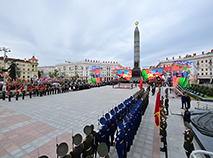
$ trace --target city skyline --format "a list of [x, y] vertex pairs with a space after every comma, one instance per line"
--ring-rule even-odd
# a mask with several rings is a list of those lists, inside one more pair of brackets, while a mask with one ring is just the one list
[[[86, 59], [101, 61], [116, 61], [125, 67], [133, 67], [134, 63], [134, 36], [135, 22], [140, 21], [138, 26], [140, 33], [140, 67], [157, 65], [158, 61], [173, 57], [178, 58], [180, 54], [183, 58], [186, 54], [193, 55], [195, 52], [198, 56], [204, 49], [205, 53], [210, 52], [213, 47], [212, 43], [213, 37], [210, 30], [213, 26], [213, 15], [211, 12], [211, 8], [213, 1], [207, 0], [203, 2], [178, 0], [174, 2], [164, 0], [159, 2], [154, 0], [137, 1], [129, 1], [115, 2], [111, 0], [107, 1], [102, 1], [92, 0], [86, 2], [82, 0], [76, 1], [70, 1], [66, 0], [62, 2], [46, 0], [47, 1], [15, 1], [9, 0], [7, 1], [2, 1], [2, 7], [0, 11], [0, 47], [7, 47], [12, 50], [8, 55], [9, 58], [29, 59], [34, 55], [39, 61], [39, 66], [51, 66], [68, 61], [72, 62], [83, 61]], [[2, 51], [0, 56], [3, 56]]]

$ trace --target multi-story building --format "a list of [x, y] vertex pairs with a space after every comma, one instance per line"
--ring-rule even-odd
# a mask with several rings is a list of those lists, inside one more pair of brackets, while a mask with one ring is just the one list
[[55, 68], [56, 70], [55, 66], [40, 66], [42, 67], [38, 67], [39, 71], [41, 71], [41, 78], [49, 77], [49, 72], [53, 73], [54, 71]]
[[[30, 79], [34, 77], [38, 77], [38, 64], [39, 64], [37, 59], [36, 59], [34, 55], [31, 59], [27, 60], [26, 61], [26, 57], [24, 60], [20, 59], [10, 58], [6, 59], [8, 60], [5, 64], [5, 69], [8, 69], [12, 62], [16, 62], [18, 68], [17, 72], [18, 76], [17, 77], [19, 78]], [[4, 68], [4, 58], [2, 57], [0, 57], [0, 67], [3, 68]], [[9, 73], [7, 72], [6, 72], [7, 74]]]
[[201, 55], [196, 55], [196, 53], [195, 52], [192, 56], [187, 54], [186, 54], [185, 58], [184, 56], [182, 59], [180, 55], [179, 58], [176, 58], [172, 57], [172, 59], [170, 59], [166, 58], [166, 60], [162, 60], [158, 63], [157, 67], [158, 66], [162, 67], [166, 65], [172, 64], [176, 61], [195, 62], [198, 69], [198, 78], [200, 83], [207, 82], [208, 82], [212, 79], [213, 69], [213, 64], [212, 66], [213, 58], [213, 49], [210, 51], [212, 52], [204, 53], [204, 50]]
[[65, 77], [69, 77], [78, 75], [81, 80], [88, 80], [89, 74], [90, 76], [89, 71], [90, 69], [97, 66], [100, 66], [100, 81], [109, 81], [113, 80], [113, 67], [123, 67], [117, 62], [107, 61], [99, 62], [101, 61], [89, 60], [86, 59], [85, 61], [73, 62], [68, 62], [60, 64], [58, 64], [55, 66], [58, 71], [59, 71], [59, 75], [61, 75]]

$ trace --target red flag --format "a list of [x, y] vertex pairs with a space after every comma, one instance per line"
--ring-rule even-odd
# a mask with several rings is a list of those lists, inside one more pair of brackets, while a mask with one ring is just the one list
[[23, 93], [23, 84], [21, 84], [21, 93]]
[[142, 77], [138, 86], [140, 89], [141, 91], [143, 88], [143, 79]]
[[8, 83], [8, 95], [12, 95], [10, 93], [10, 87]]
[[15, 94], [17, 95], [18, 94], [17, 85], [15, 83]]
[[154, 114], [155, 120], [155, 124], [158, 128], [160, 124], [160, 108], [162, 108], [160, 98], [160, 92], [158, 92], [157, 95], [155, 109]]

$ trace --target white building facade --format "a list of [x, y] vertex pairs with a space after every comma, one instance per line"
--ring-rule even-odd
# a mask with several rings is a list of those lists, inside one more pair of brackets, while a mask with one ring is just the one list
[[187, 54], [186, 54], [185, 58], [184, 56], [182, 59], [180, 55], [179, 58], [174, 58], [174, 57], [171, 59], [166, 58], [166, 60], [161, 60], [158, 64], [157, 66], [163, 67], [165, 65], [172, 64], [176, 61], [195, 62], [198, 69], [198, 78], [200, 83], [210, 82], [212, 80], [213, 70], [213, 64], [212, 66], [213, 58], [213, 49], [210, 51], [212, 52], [204, 53], [204, 50], [201, 55], [196, 55], [196, 53], [195, 52], [192, 56]]
[[41, 71], [41, 78], [49, 77], [49, 72], [53, 73], [54, 71], [55, 68], [56, 70], [55, 66], [42, 66], [37, 68], [39, 69], [37, 70]]
[[110, 61], [101, 61], [103, 62], [93, 60], [89, 60], [85, 59], [85, 61], [73, 62], [68, 62], [60, 64], [55, 65], [55, 68], [59, 71], [59, 75], [61, 75], [65, 77], [65, 78], [69, 78], [73, 76], [77, 76], [77, 74], [82, 81], [84, 80], [87, 81], [89, 77], [90, 76], [89, 71], [91, 68], [99, 66], [100, 68], [100, 80], [101, 82], [105, 82], [113, 80], [113, 68], [116, 67], [123, 67], [118, 62]]

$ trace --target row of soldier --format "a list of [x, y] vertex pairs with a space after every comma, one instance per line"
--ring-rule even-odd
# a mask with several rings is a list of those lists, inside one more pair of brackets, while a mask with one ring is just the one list
[[[58, 158], [58, 156], [61, 158], [82, 158], [80, 157], [87, 158], [93, 158], [93, 157], [95, 150], [93, 149], [96, 149], [97, 150], [100, 157], [103, 158], [109, 158], [108, 149], [107, 145], [105, 143], [101, 143], [95, 148], [94, 148], [94, 144], [96, 136], [94, 135], [93, 134], [93, 125], [90, 126], [86, 125], [83, 130], [86, 136], [82, 143], [82, 137], [79, 133], [72, 137], [72, 148], [70, 152], [68, 152], [68, 147], [67, 143], [63, 142], [59, 145], [57, 143], [57, 147], [56, 152]], [[38, 157], [40, 158], [48, 158], [48, 156], [44, 155], [42, 156]]]
[[[24, 85], [24, 84], [12, 86], [10, 85], [9, 87], [7, 84], [6, 89], [2, 87], [2, 100], [5, 100], [6, 97], [8, 97], [8, 101], [10, 102], [12, 97], [14, 96], [16, 101], [17, 101], [21, 95], [22, 99], [23, 101], [25, 97], [27, 95], [29, 95], [30, 98], [38, 96], [43, 96], [62, 93], [68, 92], [71, 90], [75, 91], [78, 90], [88, 89], [94, 87], [98, 87], [106, 85], [104, 84], [96, 84], [98, 85], [90, 84], [75, 84], [71, 85], [65, 84], [61, 85], [59, 84], [55, 85], [48, 83], [43, 83], [39, 85], [31, 84]], [[15, 93], [12, 93], [10, 88], [15, 89]]]
[[130, 148], [133, 143], [133, 140], [141, 121], [142, 115], [142, 99], [135, 99], [132, 97], [129, 98], [122, 103], [117, 106], [119, 107], [116, 107], [110, 110], [110, 114], [108, 113], [105, 114], [105, 117], [100, 118], [100, 122], [102, 126], [98, 133], [100, 138], [100, 142], [101, 142], [105, 143], [108, 147], [109, 152], [110, 150], [110, 146], [116, 145], [114, 146], [117, 150], [118, 158], [126, 158], [127, 156], [127, 152], [130, 151]]
[[[63, 158], [81, 158], [81, 156], [84, 158], [89, 158], [91, 157], [96, 158], [97, 152], [102, 157], [109, 158], [110, 146], [116, 146], [118, 158], [127, 158], [127, 152], [130, 151], [131, 145], [133, 144], [133, 140], [141, 121], [142, 117], [142, 99], [137, 99], [132, 97], [127, 99], [116, 107], [112, 109], [102, 117], [99, 121], [102, 125], [100, 129], [97, 133], [94, 130], [94, 125], [89, 126], [87, 125], [83, 130], [86, 136], [82, 143], [82, 137], [80, 134], [76, 134], [73, 138], [74, 147], [67, 155], [68, 149], [68, 145], [65, 143], [61, 143], [57, 148], [57, 155]], [[44, 156], [39, 158], [46, 158]]]

